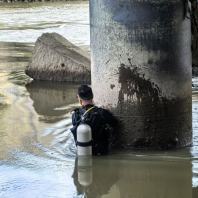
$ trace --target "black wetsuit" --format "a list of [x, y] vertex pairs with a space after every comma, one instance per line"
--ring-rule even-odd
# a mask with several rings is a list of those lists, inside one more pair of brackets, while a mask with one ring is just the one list
[[[78, 127], [80, 123], [84, 123], [89, 124], [92, 130], [92, 151], [93, 155], [103, 155], [108, 154], [110, 142], [112, 142], [111, 137], [114, 136], [118, 123], [117, 119], [107, 110], [93, 105], [87, 105], [83, 107], [75, 109], [73, 114], [72, 115], [72, 121], [73, 127], [71, 128], [71, 132], [72, 132], [76, 143], [77, 141], [77, 127]], [[90, 111], [88, 111], [84, 117], [84, 121], [82, 121], [82, 117], [85, 112], [90, 109]]]

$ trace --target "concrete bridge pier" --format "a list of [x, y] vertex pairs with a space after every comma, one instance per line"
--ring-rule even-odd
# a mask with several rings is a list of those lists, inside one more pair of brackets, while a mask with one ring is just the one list
[[92, 86], [94, 91], [96, 104], [100, 104], [107, 108], [111, 109], [119, 118], [122, 121], [123, 127], [117, 138], [119, 147], [129, 148], [134, 147], [148, 147], [158, 149], [166, 149], [186, 146], [191, 144], [192, 129], [191, 86], [191, 29], [187, 11], [187, 5], [186, 0], [90, 0], [91, 51], [92, 73]]

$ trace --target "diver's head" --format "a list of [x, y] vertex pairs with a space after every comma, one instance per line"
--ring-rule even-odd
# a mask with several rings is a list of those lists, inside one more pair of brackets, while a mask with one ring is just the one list
[[78, 96], [77, 94], [79, 102], [82, 106], [84, 106], [89, 104], [93, 104], [93, 93], [91, 87], [90, 87], [87, 85], [81, 85], [78, 89]]

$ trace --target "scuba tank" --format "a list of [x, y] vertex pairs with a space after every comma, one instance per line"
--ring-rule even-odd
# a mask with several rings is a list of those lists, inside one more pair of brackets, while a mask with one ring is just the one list
[[82, 124], [79, 125], [77, 129], [77, 152], [78, 156], [91, 156], [92, 154], [92, 134], [91, 127], [87, 124], [82, 123]]

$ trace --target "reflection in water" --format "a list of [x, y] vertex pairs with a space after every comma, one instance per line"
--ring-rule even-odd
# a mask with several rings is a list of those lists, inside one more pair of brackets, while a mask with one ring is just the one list
[[0, 45], [0, 62], [1, 62], [0, 66], [4, 65], [7, 63], [8, 63], [7, 65], [13, 62], [16, 64], [19, 63], [25, 63], [29, 62], [33, 49], [33, 43], [20, 43], [14, 42], [16, 43], [8, 42], [1, 42]]
[[108, 194], [108, 193], [113, 185], [118, 181], [118, 174], [116, 168], [116, 164], [111, 160], [98, 159], [94, 158], [93, 159], [87, 158], [87, 162], [81, 157], [82, 158], [77, 158], [76, 161], [73, 175], [74, 183], [76, 187], [78, 196], [79, 195], [86, 195], [86, 196], [91, 198], [100, 197], [103, 195]]
[[51, 122], [58, 121], [62, 120], [65, 114], [71, 112], [74, 108], [75, 105], [71, 105], [77, 102], [76, 94], [78, 85], [74, 85], [66, 83], [51, 82], [41, 81], [33, 81], [25, 86], [30, 95], [31, 100], [32, 99], [34, 108], [37, 113], [42, 116], [40, 119], [45, 122]]
[[[75, 165], [73, 176], [74, 181], [78, 194], [85, 195], [89, 198], [103, 197], [108, 198], [108, 197], [119, 198], [165, 198], [188, 198], [192, 197], [192, 172], [191, 161], [183, 159], [175, 160], [161, 159], [145, 160], [144, 158], [136, 157], [132, 159], [126, 159], [122, 156], [113, 156], [116, 158], [93, 158], [92, 163], [92, 168], [90, 168], [90, 160], [88, 159], [87, 168], [85, 163], [81, 161], [83, 159], [77, 159]], [[89, 185], [85, 185], [87, 181], [91, 181], [90, 177], [92, 174], [92, 181]], [[81, 162], [84, 166], [84, 172], [83, 172]]]
[[12, 71], [9, 73], [8, 80], [17, 85], [19, 85], [23, 86], [29, 81], [31, 80], [29, 78], [26, 74], [25, 76], [24, 70], [20, 70], [22, 71]]
[[198, 188], [193, 188], [193, 194], [192, 198], [197, 198], [198, 196]]

